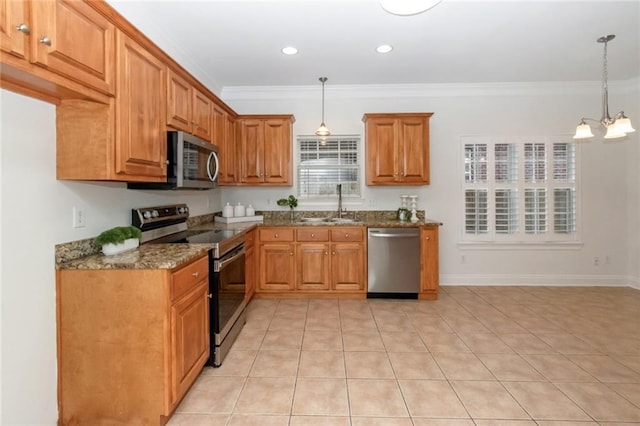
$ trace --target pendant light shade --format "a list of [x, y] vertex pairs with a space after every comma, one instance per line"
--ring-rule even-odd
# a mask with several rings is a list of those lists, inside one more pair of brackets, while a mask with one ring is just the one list
[[402, 16], [408, 16], [420, 14], [436, 6], [442, 0], [381, 0], [380, 3], [383, 9], [391, 14]]
[[322, 84], [322, 118], [320, 127], [316, 130], [315, 135], [323, 137], [330, 136], [331, 133], [325, 124], [324, 119], [324, 86], [326, 81], [328, 80], [327, 77], [320, 77], [319, 80]]
[[597, 39], [597, 43], [604, 43], [603, 79], [602, 86], [603, 90], [602, 101], [602, 116], [600, 120], [588, 118], [582, 118], [580, 123], [577, 127], [574, 139], [585, 139], [594, 137], [590, 127], [584, 120], [594, 121], [601, 123], [607, 130], [604, 139], [610, 139], [621, 138], [636, 130], [631, 125], [629, 118], [625, 116], [623, 111], [619, 112], [612, 117], [609, 114], [608, 98], [607, 65], [607, 43], [615, 38], [615, 35], [606, 35]]

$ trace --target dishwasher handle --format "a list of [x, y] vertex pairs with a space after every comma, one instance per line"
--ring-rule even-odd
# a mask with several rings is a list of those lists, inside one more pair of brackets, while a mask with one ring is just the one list
[[418, 232], [412, 233], [398, 233], [388, 232], [370, 231], [369, 235], [370, 237], [383, 238], [414, 238], [419, 237], [419, 233]]

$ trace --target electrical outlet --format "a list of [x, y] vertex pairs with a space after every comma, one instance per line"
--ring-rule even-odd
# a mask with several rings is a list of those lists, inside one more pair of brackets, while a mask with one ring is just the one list
[[372, 205], [371, 206], [376, 204], [376, 200], [374, 199], [368, 199], [368, 205]]
[[72, 226], [75, 228], [82, 228], [86, 226], [86, 213], [85, 209], [80, 207], [81, 208], [73, 206], [72, 211]]
[[466, 259], [465, 255], [461, 255], [460, 258], [460, 262], [461, 264], [465, 264], [466, 263]]
[[594, 258], [593, 262], [594, 266], [599, 266], [600, 262], [599, 257], [594, 257]]
[[611, 262], [610, 256], [607, 255], [605, 258], [604, 263], [606, 264], [610, 264]]

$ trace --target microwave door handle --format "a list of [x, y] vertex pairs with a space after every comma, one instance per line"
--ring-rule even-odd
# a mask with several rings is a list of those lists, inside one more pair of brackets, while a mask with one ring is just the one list
[[[207, 162], [207, 173], [210, 180], [210, 181], [215, 182], [218, 176], [219, 172], [219, 160], [215, 152], [212, 151], [209, 156]], [[211, 173], [211, 162], [212, 158], [215, 162], [215, 171], [213, 175]]]

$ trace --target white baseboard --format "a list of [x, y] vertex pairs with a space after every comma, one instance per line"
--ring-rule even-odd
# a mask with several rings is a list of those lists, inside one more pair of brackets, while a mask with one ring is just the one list
[[479, 286], [483, 285], [500, 286], [597, 286], [620, 287], [631, 287], [640, 289], [640, 279], [627, 276], [613, 275], [545, 275], [541, 274], [519, 275], [508, 275], [504, 274], [498, 275], [483, 275], [471, 274], [467, 275], [455, 274], [440, 274], [440, 285], [463, 286]]

